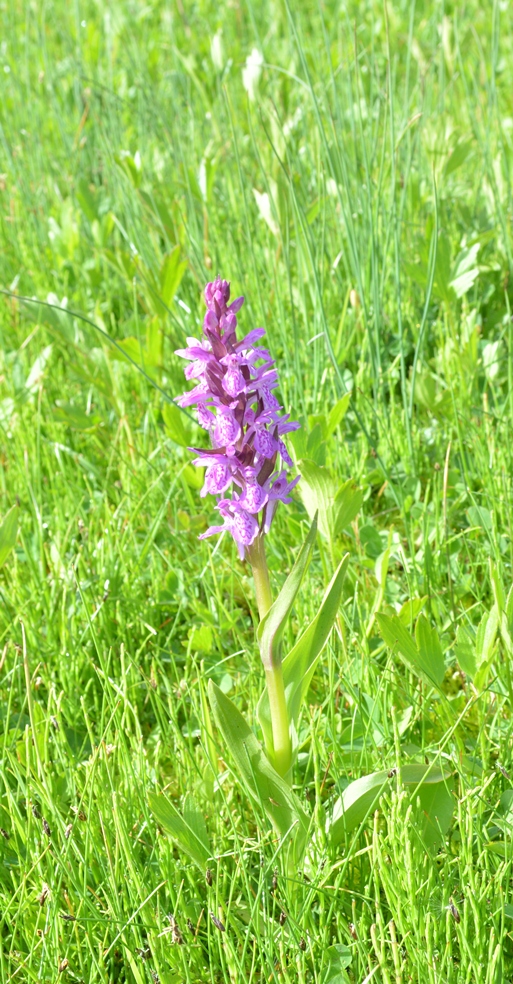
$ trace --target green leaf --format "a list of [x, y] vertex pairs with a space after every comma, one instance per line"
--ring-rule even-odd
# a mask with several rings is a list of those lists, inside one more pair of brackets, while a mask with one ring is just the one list
[[370, 524], [365, 524], [359, 528], [360, 541], [368, 557], [376, 559], [383, 553], [384, 547], [384, 542], [377, 529]]
[[348, 976], [346, 971], [342, 970], [334, 975], [323, 979], [323, 984], [350, 984], [350, 980]]
[[18, 521], [19, 507], [14, 504], [5, 516], [0, 528], [0, 567], [2, 567], [15, 545], [18, 531]]
[[398, 616], [402, 623], [407, 627], [411, 626], [416, 617], [420, 614], [428, 599], [427, 595], [424, 596], [413, 598], [404, 602], [398, 614]]
[[55, 419], [77, 430], [91, 430], [96, 427], [100, 419], [97, 415], [89, 416], [80, 408], [57, 399], [55, 408], [53, 412]]
[[123, 169], [130, 179], [134, 187], [137, 188], [140, 186], [142, 178], [142, 165], [140, 153], [138, 149], [133, 156], [128, 150], [122, 150], [114, 155], [114, 161]]
[[344, 984], [349, 980], [344, 970], [351, 965], [352, 957], [350, 948], [343, 944], [333, 944], [327, 948], [324, 955], [328, 964], [325, 975], [323, 978], [323, 984]]
[[489, 571], [495, 603], [500, 615], [504, 612], [506, 602], [506, 598], [503, 584], [497, 566], [493, 561], [492, 558], [489, 558]]
[[[450, 774], [430, 765], [409, 764], [400, 767], [398, 781], [406, 787], [412, 787], [414, 802], [419, 797], [424, 815], [422, 823], [418, 827], [419, 835], [430, 849], [449, 827], [453, 806]], [[327, 822], [327, 832], [334, 847], [341, 842], [346, 835], [362, 824], [372, 811], [376, 809], [382, 795], [397, 779], [396, 770], [377, 772], [363, 777], [350, 783], [335, 803], [331, 817]], [[436, 795], [431, 787], [435, 787]]]
[[324, 416], [319, 420], [314, 423], [306, 441], [306, 457], [314, 462], [318, 466], [323, 466], [325, 461], [325, 455], [326, 449], [324, 429], [326, 425]]
[[[511, 855], [512, 852], [511, 841], [492, 841], [494, 842], [489, 842], [484, 845], [486, 849], [499, 856], [505, 858]], [[508, 907], [513, 910], [512, 906]]]
[[342, 589], [350, 558], [349, 554], [345, 554], [326, 590], [319, 612], [283, 661], [283, 674], [290, 720], [296, 723], [298, 719], [301, 705], [307, 694], [318, 660], [330, 634], [339, 610]]
[[327, 538], [331, 538], [331, 518], [336, 494], [338, 490], [337, 483], [327, 468], [318, 465], [310, 459], [304, 458], [299, 465], [301, 473], [300, 494], [306, 509], [311, 519], [318, 512], [319, 531]]
[[495, 604], [489, 613], [484, 613], [478, 627], [476, 639], [476, 656], [478, 667], [484, 662], [489, 660], [493, 652], [495, 643], [498, 625], [498, 610]]
[[412, 263], [408, 261], [404, 261], [402, 265], [403, 269], [407, 276], [411, 278], [416, 283], [423, 287], [425, 287], [427, 283], [427, 265], [424, 260], [419, 263]]
[[288, 785], [272, 767], [255, 735], [231, 700], [210, 679], [208, 687], [209, 698], [216, 723], [235, 762], [238, 774], [253, 800], [263, 808], [279, 835], [283, 837], [296, 828], [295, 841], [297, 850], [301, 850], [306, 838], [309, 822], [297, 798]]
[[117, 340], [117, 347], [112, 347], [109, 351], [110, 358], [116, 361], [124, 362], [124, 355], [128, 356], [128, 361], [131, 360], [139, 365], [146, 363], [145, 354], [145, 347], [139, 339], [134, 336], [129, 336], [123, 339]]
[[462, 165], [471, 151], [473, 146], [472, 140], [468, 139], [466, 140], [459, 140], [450, 154], [446, 162], [444, 169], [445, 177], [447, 177]]
[[200, 467], [196, 467], [188, 464], [182, 469], [182, 476], [185, 482], [188, 486], [198, 492], [202, 487], [204, 483], [204, 474]]
[[192, 437], [189, 427], [186, 425], [187, 419], [186, 415], [174, 404], [170, 403], [166, 403], [162, 410], [162, 415], [166, 430], [170, 438], [177, 444], [183, 447], [189, 447], [192, 441]]
[[351, 393], [348, 391], [345, 395], [340, 398], [330, 412], [328, 418], [326, 428], [326, 438], [331, 436], [342, 421], [347, 411], [350, 401]]
[[[318, 613], [311, 623], [284, 659], [282, 665], [287, 708], [291, 724], [296, 728], [302, 703], [306, 696], [321, 653], [326, 643], [338, 613], [343, 584], [349, 561], [349, 554], [346, 554], [340, 563], [326, 591]], [[257, 707], [257, 715], [263, 730], [267, 749], [273, 750], [272, 727], [267, 690], [264, 690]]]
[[25, 386], [28, 391], [34, 391], [41, 384], [47, 365], [48, 361], [52, 352], [52, 345], [50, 344], [44, 348], [40, 354], [35, 359], [25, 383]]
[[488, 825], [488, 832], [496, 829], [505, 835], [510, 837], [513, 832], [513, 789], [507, 789], [501, 795], [500, 802], [497, 811], [493, 813], [492, 818], [493, 822], [493, 826]]
[[260, 193], [257, 189], [253, 188], [253, 194], [261, 217], [266, 223], [273, 234], [277, 237], [279, 236], [279, 226], [276, 217], [277, 208], [275, 202], [268, 192]]
[[438, 850], [449, 828], [454, 810], [453, 781], [451, 777], [445, 775], [441, 781], [435, 782], [428, 779], [422, 782], [419, 788], [412, 796], [412, 800], [414, 807], [419, 800], [419, 809], [412, 814], [412, 823], [415, 827], [419, 836], [427, 850], [434, 853]]
[[306, 219], [309, 225], [313, 223], [317, 217], [319, 213], [321, 205], [321, 200], [319, 197], [308, 209], [306, 213]]
[[470, 248], [462, 250], [457, 258], [451, 279], [450, 286], [455, 292], [458, 298], [462, 297], [473, 285], [479, 274], [479, 268], [475, 265], [480, 248], [480, 243], [474, 243]]
[[468, 508], [467, 514], [472, 527], [479, 527], [488, 533], [491, 533], [493, 528], [493, 520], [491, 512], [487, 509], [481, 506], [472, 506]]
[[204, 820], [190, 797], [187, 797], [183, 817], [169, 799], [162, 795], [150, 793], [148, 798], [150, 808], [156, 820], [169, 835], [177, 842], [180, 847], [198, 866], [203, 873], [208, 862], [212, 862], [213, 856], [206, 830]]
[[162, 367], [163, 363], [163, 353], [164, 333], [162, 329], [160, 319], [156, 316], [147, 320], [146, 331], [146, 353], [145, 360], [147, 365], [154, 367]]
[[188, 632], [189, 648], [194, 652], [204, 652], [208, 653], [212, 650], [213, 638], [212, 628], [207, 625], [202, 625], [200, 626], [192, 626]]
[[486, 684], [488, 675], [495, 657], [495, 646], [499, 625], [505, 646], [510, 645], [511, 639], [506, 614], [500, 616], [498, 604], [494, 603], [490, 612], [485, 612], [479, 624], [475, 638], [472, 629], [460, 625], [457, 632], [454, 649], [460, 667], [472, 680], [476, 689], [481, 690]]
[[341, 842], [347, 834], [360, 825], [378, 804], [379, 800], [389, 783], [388, 772], [377, 772], [351, 782], [335, 802], [331, 816], [327, 819], [326, 831], [334, 847]]
[[479, 274], [479, 269], [476, 267], [466, 271], [451, 281], [450, 286], [454, 291], [457, 298], [460, 298], [470, 290], [474, 284]]
[[425, 615], [421, 614], [418, 619], [415, 632], [417, 645], [419, 653], [419, 666], [428, 677], [432, 681], [439, 686], [443, 681], [445, 674], [445, 662], [437, 631], [430, 627], [429, 623]]
[[191, 795], [187, 794], [184, 801], [183, 814], [184, 822], [198, 842], [204, 846], [205, 850], [209, 850], [209, 856], [211, 859], [211, 847], [206, 827], [204, 816], [200, 811]]
[[257, 633], [262, 660], [265, 667], [272, 665], [274, 655], [277, 654], [287, 618], [292, 608], [296, 596], [305, 574], [310, 561], [317, 529], [317, 521], [315, 516], [310, 530], [296, 561], [283, 586], [277, 598], [259, 625]]
[[198, 183], [202, 198], [205, 204], [210, 203], [216, 175], [218, 167], [218, 162], [205, 153], [201, 160], [198, 172]]
[[187, 261], [180, 261], [180, 249], [177, 244], [165, 257], [160, 270], [160, 284], [161, 298], [166, 307], [170, 307], [174, 299], [175, 294], [180, 284], [187, 267]]
[[78, 201], [86, 217], [89, 221], [91, 223], [99, 218], [96, 198], [94, 192], [90, 190], [89, 183], [84, 179], [80, 179], [77, 184], [75, 193]]
[[328, 469], [317, 464], [311, 459], [306, 458], [301, 460], [299, 465], [302, 477], [300, 485], [300, 491], [305, 507], [311, 519], [317, 512], [319, 519], [319, 530], [329, 541], [341, 533], [350, 523], [354, 519], [360, 508], [363, 500], [363, 494], [349, 478], [341, 487]]
[[458, 663], [463, 672], [473, 680], [477, 671], [477, 667], [475, 651], [475, 642], [470, 635], [464, 626], [460, 625], [457, 631], [454, 650]]
[[509, 627], [513, 630], [513, 584], [508, 593], [505, 606], [505, 613]]
[[488, 342], [483, 346], [482, 353], [482, 363], [486, 379], [491, 385], [497, 379], [507, 357], [503, 341], [499, 339], [494, 341], [492, 340]]
[[489, 672], [494, 659], [494, 654], [497, 631], [499, 623], [499, 612], [496, 604], [494, 604], [490, 612], [483, 615], [477, 630], [475, 653], [477, 670], [473, 682], [477, 690], [483, 689], [486, 684]]
[[287, 437], [288, 444], [292, 451], [292, 455], [295, 462], [299, 461], [307, 456], [307, 441], [308, 437], [307, 430], [307, 426], [304, 418], [299, 417], [300, 426], [298, 430], [291, 432]]
[[417, 668], [418, 660], [418, 651], [415, 642], [401, 620], [398, 616], [389, 616], [383, 613], [377, 613], [376, 617], [378, 622], [381, 634], [384, 641], [394, 652], [398, 651], [403, 658], [411, 667]]
[[439, 689], [445, 674], [445, 665], [443, 655], [436, 631], [431, 629], [427, 620], [423, 614], [419, 616], [416, 629], [416, 643], [398, 616], [389, 616], [383, 613], [377, 613], [376, 617], [378, 622], [383, 640], [393, 651], [398, 653], [409, 668], [426, 678], [429, 683]]
[[182, 975], [179, 970], [168, 969], [163, 971], [159, 967], [159, 977], [161, 984], [180, 984], [183, 980]]
[[336, 536], [342, 533], [350, 524], [356, 516], [360, 509], [363, 501], [363, 491], [357, 487], [354, 482], [350, 479], [343, 484], [336, 494], [333, 524], [333, 531], [332, 535]]

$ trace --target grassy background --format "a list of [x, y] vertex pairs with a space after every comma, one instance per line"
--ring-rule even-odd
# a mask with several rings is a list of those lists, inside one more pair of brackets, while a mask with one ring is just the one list
[[[0, 814], [0, 978], [9, 981], [322, 982], [332, 980], [324, 952], [335, 941], [351, 948], [351, 964], [338, 982], [504, 982], [513, 980], [510, 648], [502, 637], [478, 692], [458, 666], [454, 643], [459, 625], [471, 632], [512, 583], [512, 507], [511, 166], [513, 159], [512, 5], [439, 2], [290, 3], [285, 0], [28, 3], [2, 0], [0, 53], [0, 286], [78, 313], [89, 320], [5, 296], [0, 304], [0, 515], [20, 502], [18, 543], [0, 572], [1, 717], [3, 721]], [[164, 408], [184, 388], [182, 368], [172, 351], [198, 329], [203, 283], [218, 272], [247, 296], [242, 325], [263, 325], [280, 368], [283, 403], [304, 422], [302, 452], [331, 467], [341, 483], [351, 476], [364, 490], [363, 510], [330, 554], [321, 540], [289, 636], [312, 617], [337, 555], [352, 553], [341, 618], [312, 685], [294, 782], [320, 829], [334, 796], [353, 778], [406, 761], [430, 761], [441, 752], [455, 773], [453, 822], [436, 855], [425, 853], [414, 814], [398, 788], [348, 843], [292, 879], [263, 813], [251, 809], [230, 773], [224, 773], [211, 800], [202, 741], [201, 687], [210, 676], [244, 709], [254, 707], [263, 683], [254, 640], [255, 610], [251, 581], [231, 544], [197, 541], [212, 515], [185, 446], [201, 439], [195, 423]], [[447, 664], [444, 702], [382, 644], [374, 618], [376, 606], [390, 613], [418, 597], [439, 634]], [[156, 828], [146, 794], [165, 787], [178, 806], [193, 791], [219, 857], [212, 883]], [[268, 542], [274, 583], [280, 584], [308, 527], [300, 495], [279, 514]], [[330, 436], [325, 428], [329, 410], [351, 389], [350, 409]], [[253, 48], [262, 55], [261, 72], [246, 92], [242, 73]], [[386, 578], [380, 559], [388, 545], [391, 557]]]

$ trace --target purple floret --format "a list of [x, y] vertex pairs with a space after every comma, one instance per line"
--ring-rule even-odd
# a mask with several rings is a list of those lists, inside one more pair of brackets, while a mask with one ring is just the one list
[[[299, 476], [289, 483], [285, 466], [292, 467], [293, 463], [283, 440], [283, 435], [297, 429], [299, 424], [288, 419], [273, 391], [278, 386], [278, 376], [268, 350], [255, 345], [266, 332], [261, 328], [252, 329], [241, 341], [236, 338], [237, 315], [245, 300], [240, 296], [230, 304], [230, 283], [217, 278], [205, 288], [206, 312], [203, 325], [204, 339], [187, 338], [187, 348], [177, 350], [176, 354], [190, 362], [185, 371], [186, 378], [195, 382], [193, 389], [176, 399], [181, 407], [196, 405], [198, 424], [209, 432], [212, 446], [209, 450], [195, 449], [195, 466], [206, 466], [205, 481], [201, 495], [211, 494], [220, 497], [216, 505], [224, 524], [210, 527], [200, 539], [228, 530], [233, 536], [241, 557], [259, 534], [268, 532], [278, 502], [290, 503], [290, 493], [299, 480]], [[225, 496], [231, 487], [231, 499]]]

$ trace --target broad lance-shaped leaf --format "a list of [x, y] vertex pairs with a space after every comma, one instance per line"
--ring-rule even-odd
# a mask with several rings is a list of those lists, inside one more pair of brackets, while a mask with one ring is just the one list
[[389, 616], [382, 613], [377, 613], [377, 619], [382, 637], [385, 642], [394, 652], [398, 652], [408, 667], [424, 676], [431, 685], [439, 689], [445, 674], [445, 662], [436, 630], [431, 629], [425, 615], [420, 615], [416, 627], [416, 639], [413, 638], [397, 615]]
[[170, 799], [162, 795], [150, 793], [148, 798], [150, 808], [156, 820], [162, 827], [177, 843], [184, 853], [190, 856], [203, 873], [208, 863], [212, 864], [213, 856], [206, 829], [204, 819], [189, 795], [186, 799], [183, 818]]
[[326, 467], [319, 465], [312, 460], [305, 458], [300, 461], [300, 469], [302, 477], [300, 485], [300, 493], [306, 508], [311, 518], [318, 511], [320, 532], [330, 541], [341, 533], [350, 524], [357, 514], [363, 501], [363, 493], [350, 479], [340, 486], [337, 480]]
[[457, 630], [454, 648], [454, 652], [459, 665], [465, 674], [473, 680], [477, 671], [477, 666], [475, 648], [475, 640], [467, 629], [463, 625], [459, 625]]
[[437, 631], [431, 627], [428, 620], [425, 615], [421, 614], [417, 620], [415, 632], [417, 646], [419, 653], [419, 665], [422, 671], [438, 686], [442, 684], [445, 674], [445, 663], [443, 653]]
[[315, 516], [313, 523], [296, 561], [277, 598], [259, 625], [257, 633], [262, 661], [265, 668], [271, 667], [278, 651], [287, 618], [289, 614], [311, 558], [312, 551], [317, 529], [317, 521]]
[[172, 440], [183, 447], [189, 447], [193, 440], [191, 431], [187, 424], [187, 419], [184, 411], [174, 404], [165, 404], [162, 410], [162, 415], [166, 430]]
[[431, 765], [409, 764], [401, 767], [397, 776], [396, 770], [377, 772], [351, 782], [335, 802], [331, 816], [327, 821], [326, 830], [333, 846], [339, 844], [345, 836], [363, 823], [378, 806], [380, 798], [398, 779], [400, 783], [410, 789], [414, 803], [419, 797], [424, 819], [418, 827], [419, 835], [428, 849], [435, 849], [449, 827], [453, 811], [452, 784], [451, 773]]
[[161, 299], [166, 307], [170, 307], [172, 303], [177, 289], [180, 284], [187, 267], [187, 261], [180, 261], [180, 249], [177, 244], [165, 257], [161, 267], [160, 276]]
[[342, 421], [347, 411], [352, 393], [349, 391], [343, 395], [331, 409], [326, 423], [325, 436], [326, 439], [331, 436]]
[[14, 504], [5, 516], [0, 528], [0, 567], [3, 565], [16, 543], [18, 524], [19, 507]]
[[496, 605], [494, 604], [489, 613], [485, 613], [481, 619], [477, 630], [476, 641], [476, 654], [478, 666], [489, 660], [493, 652], [498, 627], [499, 613]]
[[496, 602], [489, 612], [485, 612], [480, 622], [475, 635], [472, 627], [459, 626], [456, 637], [455, 647], [455, 654], [462, 669], [472, 680], [476, 689], [480, 690], [485, 686], [494, 658], [496, 638], [499, 626], [506, 648], [510, 642], [510, 637], [506, 617], [501, 616]]
[[417, 789], [413, 789], [411, 799], [414, 807], [419, 800], [420, 810], [412, 813], [412, 821], [420, 838], [428, 851], [437, 852], [450, 826], [454, 809], [455, 802], [453, 794], [454, 784], [452, 777], [448, 776], [439, 782], [423, 781]]
[[184, 821], [195, 837], [205, 848], [209, 850], [211, 858], [211, 848], [209, 840], [204, 817], [194, 800], [193, 795], [187, 794], [184, 799], [183, 814]]
[[[282, 665], [285, 691], [289, 720], [295, 730], [301, 705], [307, 694], [318, 660], [330, 634], [338, 612], [343, 584], [349, 561], [349, 554], [346, 554], [340, 563], [325, 593], [319, 612], [294, 646], [284, 659]], [[273, 748], [272, 725], [267, 690], [264, 690], [258, 704], [257, 713], [264, 735], [267, 749], [272, 752]]]
[[363, 493], [361, 489], [357, 487], [352, 479], [349, 479], [340, 487], [336, 495], [333, 513], [333, 526], [331, 535], [334, 536], [340, 535], [350, 524], [354, 520], [360, 509], [363, 501]]
[[301, 475], [300, 494], [308, 513], [311, 518], [318, 512], [319, 526], [322, 535], [329, 539], [331, 535], [331, 516], [338, 487], [338, 484], [327, 468], [318, 465], [312, 460], [305, 458], [300, 461]]
[[298, 852], [302, 849], [308, 831], [309, 821], [297, 798], [283, 778], [273, 769], [256, 737], [234, 704], [213, 682], [209, 681], [209, 697], [215, 720], [222, 734], [227, 747], [235, 762], [238, 774], [254, 801], [262, 806], [280, 836], [293, 835]]

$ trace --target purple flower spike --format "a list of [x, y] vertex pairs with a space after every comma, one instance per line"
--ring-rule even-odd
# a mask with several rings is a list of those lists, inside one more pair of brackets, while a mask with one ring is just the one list
[[[278, 502], [291, 502], [290, 493], [300, 479], [299, 475], [289, 483], [285, 466], [292, 467], [293, 463], [282, 436], [297, 429], [299, 424], [288, 419], [273, 391], [278, 386], [278, 376], [268, 350], [256, 345], [265, 333], [263, 328], [252, 329], [241, 341], [236, 338], [237, 316], [245, 300], [241, 296], [230, 303], [230, 283], [219, 278], [205, 287], [206, 312], [203, 324], [204, 339], [187, 338], [187, 348], [177, 350], [176, 354], [190, 362], [185, 371], [186, 378], [195, 382], [194, 388], [176, 399], [181, 407], [196, 405], [198, 424], [209, 432], [212, 446], [209, 450], [192, 449], [198, 456], [194, 461], [194, 465], [206, 467], [205, 480], [201, 495], [211, 494], [220, 497], [216, 506], [224, 523], [209, 528], [200, 539], [228, 530], [236, 542], [241, 559], [259, 534], [268, 533]], [[231, 487], [231, 499], [225, 496]]]

